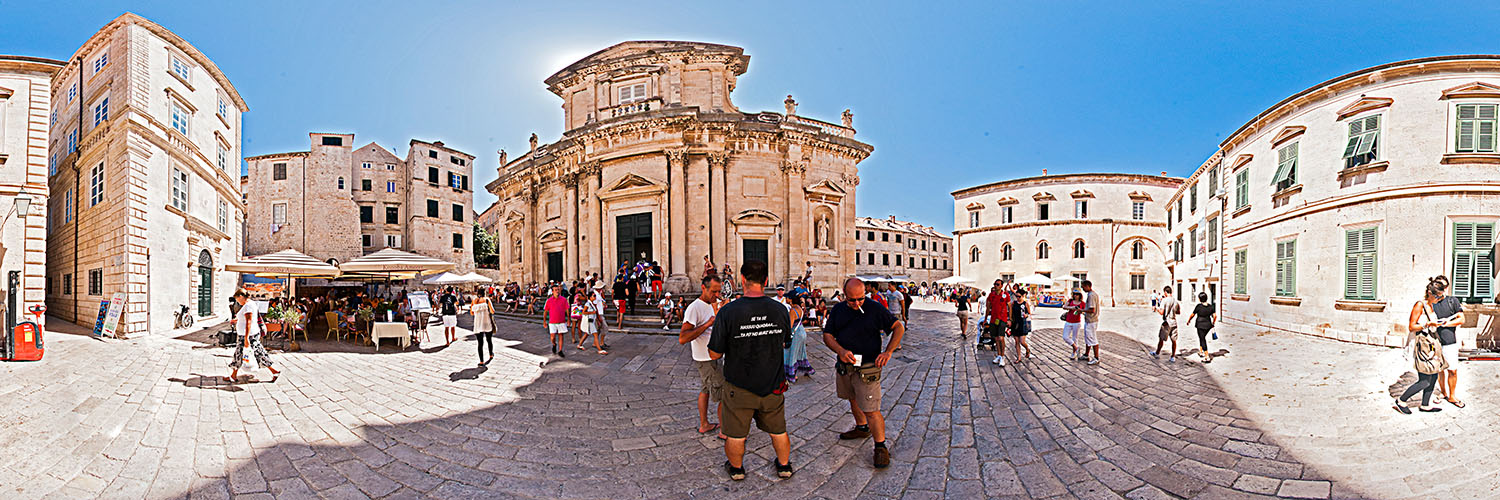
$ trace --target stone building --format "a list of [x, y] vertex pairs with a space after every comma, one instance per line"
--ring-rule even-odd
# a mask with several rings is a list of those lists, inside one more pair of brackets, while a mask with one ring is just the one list
[[901, 221], [891, 216], [885, 219], [858, 217], [855, 223], [855, 252], [854, 259], [856, 275], [890, 276], [925, 285], [953, 276], [952, 257], [952, 238], [937, 231], [933, 228], [907, 221]]
[[555, 142], [540, 145], [533, 134], [529, 151], [507, 162], [503, 153], [499, 177], [486, 188], [499, 197], [501, 228], [498, 239], [502, 275], [521, 282], [571, 278], [590, 272], [610, 273], [621, 263], [643, 258], [660, 262], [668, 277], [669, 289], [695, 290], [705, 255], [721, 268], [755, 258], [769, 262], [771, 282], [802, 274], [807, 261], [813, 262], [816, 286], [831, 287], [854, 272], [852, 237], [858, 165], [874, 148], [854, 139], [853, 114], [846, 110], [840, 125], [798, 116], [796, 102], [788, 95], [784, 113], [740, 111], [729, 98], [750, 61], [741, 48], [700, 42], [634, 41], [617, 44], [577, 61], [545, 79], [549, 89], [563, 100], [564, 135]]
[[[0, 55], [0, 308], [10, 307], [3, 302], [9, 291], [16, 292], [16, 302], [12, 311], [17, 322], [31, 318], [25, 311], [31, 306], [43, 303], [52, 284], [46, 273], [46, 237], [51, 228], [47, 166], [48, 113], [50, 109], [52, 76], [66, 63], [48, 59]], [[18, 288], [12, 290], [10, 280], [14, 272]]]
[[1149, 303], [1151, 289], [1159, 289], [1169, 281], [1165, 248], [1165, 201], [1177, 190], [1183, 179], [1173, 177], [1115, 173], [1046, 175], [992, 183], [953, 192], [958, 275], [975, 280], [977, 286], [985, 287], [996, 279], [1015, 279], [1033, 274], [1091, 280], [1104, 305], [1135, 305]]
[[[1439, 274], [1453, 277], [1453, 295], [1471, 303], [1467, 308], [1492, 310], [1495, 295], [1493, 257], [1495, 226], [1500, 220], [1500, 152], [1495, 141], [1500, 105], [1500, 55], [1434, 57], [1390, 63], [1346, 74], [1305, 89], [1264, 110], [1233, 132], [1170, 199], [1171, 242], [1178, 249], [1169, 263], [1184, 294], [1206, 289], [1229, 298], [1220, 302], [1222, 318], [1229, 321], [1361, 343], [1400, 345], [1411, 305], [1421, 297], [1428, 278]], [[1474, 329], [1463, 329], [1461, 339], [1472, 348]]]
[[268, 154], [246, 158], [248, 169], [244, 182], [247, 210], [246, 255], [259, 255], [291, 248], [322, 260], [342, 262], [385, 248], [393, 248], [454, 262], [462, 273], [472, 270], [472, 190], [470, 181], [474, 156], [445, 147], [442, 142], [410, 141], [405, 159], [373, 142], [355, 149], [353, 134], [311, 133], [309, 151]]
[[206, 320], [228, 319], [226, 300], [238, 282], [238, 274], [223, 272], [224, 265], [238, 260], [241, 246], [240, 225], [243, 209], [237, 184], [241, 157], [241, 116], [248, 108], [228, 79], [204, 54], [169, 30], [129, 12], [110, 22], [86, 41], [52, 80], [48, 165], [53, 223], [47, 246], [47, 276], [58, 283], [47, 297], [49, 313], [81, 325], [93, 325], [102, 301], [120, 293], [126, 302], [117, 332], [124, 334], [171, 331], [179, 307]]

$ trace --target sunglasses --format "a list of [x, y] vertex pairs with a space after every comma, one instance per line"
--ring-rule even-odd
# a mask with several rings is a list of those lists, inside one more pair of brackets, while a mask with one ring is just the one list
[[853, 298], [847, 299], [846, 303], [855, 304], [861, 303], [866, 299], [862, 297], [860, 298]]

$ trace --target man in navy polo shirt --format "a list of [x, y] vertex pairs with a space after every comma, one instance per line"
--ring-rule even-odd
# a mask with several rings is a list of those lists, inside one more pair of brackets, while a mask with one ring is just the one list
[[[844, 301], [836, 304], [829, 313], [823, 336], [825, 344], [836, 354], [842, 369], [836, 371], [836, 389], [838, 397], [850, 401], [856, 427], [839, 435], [840, 439], [851, 440], [874, 436], [875, 445], [873, 462], [876, 468], [887, 468], [890, 462], [890, 453], [885, 445], [884, 419], [880, 411], [881, 393], [880, 381], [882, 368], [887, 364], [893, 351], [899, 348], [904, 332], [904, 325], [887, 309], [874, 300], [867, 299], [864, 283], [856, 278], [850, 278], [843, 286]], [[883, 330], [891, 332], [890, 340], [882, 351], [881, 344]]]

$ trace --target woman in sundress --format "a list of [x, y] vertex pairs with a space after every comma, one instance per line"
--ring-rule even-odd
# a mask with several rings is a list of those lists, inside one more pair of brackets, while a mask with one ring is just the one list
[[[494, 323], [492, 314], [494, 309], [493, 304], [489, 298], [481, 293], [476, 293], [471, 301], [470, 310], [472, 316], [473, 328], [478, 346], [480, 361], [479, 365], [484, 366], [493, 359], [495, 352], [493, 341]], [[486, 347], [487, 345], [490, 354], [486, 357]]]

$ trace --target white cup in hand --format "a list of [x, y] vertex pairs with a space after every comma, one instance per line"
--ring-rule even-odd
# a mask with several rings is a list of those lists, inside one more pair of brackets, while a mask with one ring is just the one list
[[862, 355], [858, 354], [852, 354], [854, 360], [853, 365], [857, 366], [861, 366], [862, 364]]

